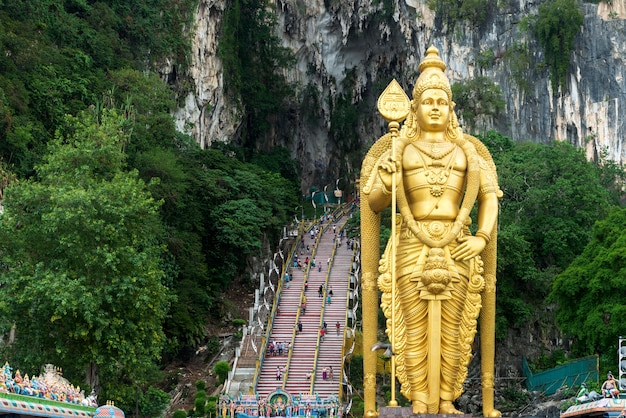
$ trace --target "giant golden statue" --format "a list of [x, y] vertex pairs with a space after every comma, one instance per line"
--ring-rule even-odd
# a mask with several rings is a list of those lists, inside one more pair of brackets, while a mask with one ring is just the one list
[[[446, 67], [433, 46], [419, 65], [420, 74], [413, 89], [413, 98], [410, 102], [397, 82], [393, 81], [379, 99], [379, 112], [389, 123], [390, 131], [374, 144], [364, 159], [361, 174], [362, 278], [364, 347], [376, 347], [378, 292], [382, 292], [381, 307], [387, 319], [387, 331], [392, 351], [392, 377], [400, 381], [402, 394], [410, 400], [414, 414], [461, 414], [452, 404], [461, 394], [472, 352], [472, 346], [480, 313], [483, 414], [488, 417], [500, 417], [500, 412], [494, 408], [493, 376], [494, 362], [496, 231], [499, 198], [502, 194], [498, 186], [496, 168], [486, 147], [475, 138], [462, 132], [455, 115], [450, 84], [444, 72]], [[364, 363], [365, 417], [375, 417], [376, 353], [365, 349]], [[379, 259], [380, 211], [392, 205], [392, 233], [383, 256]], [[477, 201], [478, 205], [476, 233], [470, 233], [470, 212]], [[396, 406], [394, 383], [390, 406]]]

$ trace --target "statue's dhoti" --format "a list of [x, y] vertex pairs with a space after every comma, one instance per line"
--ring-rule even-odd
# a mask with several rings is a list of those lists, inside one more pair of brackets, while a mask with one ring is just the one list
[[[396, 295], [392, 297], [391, 275], [389, 270], [391, 252], [389, 243], [380, 263], [379, 289], [383, 292], [381, 306], [387, 319], [387, 331], [395, 352], [396, 375], [401, 384], [401, 393], [409, 399], [427, 405], [428, 413], [439, 413], [440, 401], [453, 401], [460, 396], [467, 373], [467, 366], [471, 358], [471, 347], [476, 330], [476, 320], [480, 312], [481, 300], [480, 293], [483, 289], [482, 264], [479, 257], [466, 262], [459, 262], [451, 259], [449, 251], [457, 245], [456, 240], [438, 248], [430, 248], [422, 243], [410, 229], [403, 225], [396, 236]], [[437, 222], [420, 222], [418, 227], [435, 239], [451, 227], [451, 223]], [[392, 324], [392, 308], [395, 304], [395, 324]]]

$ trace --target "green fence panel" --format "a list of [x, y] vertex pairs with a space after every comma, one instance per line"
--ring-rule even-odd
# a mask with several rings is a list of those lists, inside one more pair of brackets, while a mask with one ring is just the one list
[[525, 358], [522, 359], [522, 371], [526, 381], [527, 389], [531, 391], [538, 391], [547, 396], [554, 394], [559, 388], [565, 385], [569, 387], [577, 387], [586, 382], [592, 381], [597, 382], [599, 374], [598, 369], [598, 356], [595, 355], [578, 359], [552, 369], [538, 373], [533, 374]]

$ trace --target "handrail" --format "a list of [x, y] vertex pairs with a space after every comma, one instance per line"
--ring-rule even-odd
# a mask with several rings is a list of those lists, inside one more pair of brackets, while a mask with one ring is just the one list
[[[350, 308], [352, 311], [353, 322], [351, 327], [354, 337], [352, 346], [347, 354], [346, 353], [343, 360], [345, 365], [346, 356], [352, 355], [356, 341], [356, 326], [357, 328], [356, 312], [358, 308], [358, 298], [360, 283], [358, 276], [360, 268], [360, 244], [357, 240], [357, 245], [355, 246], [353, 263], [354, 269], [351, 268], [350, 274], [354, 276], [355, 280], [354, 293], [354, 303], [352, 308]], [[343, 375], [346, 386], [348, 392], [347, 397], [347, 404], [344, 411], [347, 415], [352, 408], [352, 398], [353, 388], [348, 380], [346, 375]], [[348, 310], [346, 310], [346, 314], [348, 314]]]
[[258, 364], [256, 368], [253, 383], [254, 391], [256, 394], [259, 375], [261, 370], [264, 362], [265, 356], [267, 349], [267, 343], [271, 334], [273, 323], [275, 318], [280, 296], [280, 292], [282, 289], [282, 276], [278, 282], [270, 317], [268, 318], [267, 327], [265, 334], [262, 340], [262, 348], [264, 349], [260, 350]]
[[[296, 328], [294, 327], [292, 334], [291, 343], [288, 349], [288, 355], [287, 360], [285, 366], [285, 371], [283, 375], [282, 389], [284, 390], [287, 382], [290, 371], [290, 366], [292, 355], [295, 345]], [[296, 315], [296, 325], [300, 314], [300, 308]]]
[[[342, 348], [341, 355], [342, 363], [339, 369], [339, 375], [338, 384], [339, 384], [337, 392], [340, 403], [342, 402], [342, 384], [344, 372], [345, 364], [345, 356], [346, 328], [345, 325], [343, 331]], [[350, 300], [347, 294], [352, 291], [348, 285], [348, 289], [346, 293], [345, 312], [344, 323], [347, 324], [347, 319]], [[353, 248], [353, 253], [351, 263], [352, 266], [356, 258], [355, 251]], [[351, 267], [347, 280], [349, 281], [353, 270]], [[353, 339], [353, 347], [355, 343], [355, 339]]]

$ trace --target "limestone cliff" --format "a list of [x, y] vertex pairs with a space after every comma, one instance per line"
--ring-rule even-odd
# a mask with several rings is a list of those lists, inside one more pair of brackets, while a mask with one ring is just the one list
[[[536, 14], [541, 1], [523, 0], [493, 1], [485, 22], [479, 28], [458, 22], [453, 28], [447, 28], [422, 0], [275, 0], [274, 6], [279, 20], [279, 36], [293, 52], [298, 61], [287, 76], [302, 88], [312, 85], [318, 92], [320, 111], [314, 124], [293, 116], [277, 122], [276, 131], [290, 139], [284, 143], [301, 164], [304, 190], [308, 185], [328, 183], [336, 178], [353, 179], [360, 167], [359, 156], [349, 157], [329, 136], [332, 107], [340, 94], [346, 94], [361, 112], [358, 127], [360, 145], [363, 149], [385, 131], [385, 127], [375, 108], [376, 98], [393, 77], [410, 93], [417, 74], [417, 65], [429, 45], [436, 45], [448, 67], [447, 74], [453, 82], [481, 75], [491, 78], [502, 90], [506, 106], [499, 118], [480, 120], [479, 131], [493, 128], [516, 140], [547, 141], [551, 139], [563, 140], [585, 148], [589, 159], [594, 158], [602, 147], [607, 149], [610, 159], [626, 161], [626, 152], [623, 148], [626, 114], [626, 27], [626, 0], [614, 0], [608, 4], [579, 3], [585, 19], [575, 43], [565, 89], [553, 93], [548, 70], [542, 64], [544, 51], [519, 26], [524, 15]], [[238, 130], [239, 112], [223, 94], [222, 67], [216, 53], [221, 18], [225, 5], [225, 0], [199, 0], [190, 72], [196, 87], [177, 114], [180, 129], [191, 133], [203, 147], [214, 141], [229, 141]], [[521, 43], [528, 45], [528, 64], [526, 68], [514, 67], [510, 58], [516, 55], [515, 48]], [[493, 52], [493, 60], [487, 65], [479, 65], [479, 57], [486, 51]], [[299, 109], [296, 115], [303, 115], [307, 109]]]

